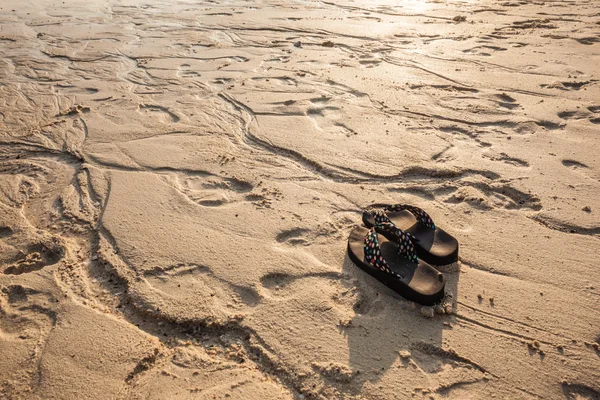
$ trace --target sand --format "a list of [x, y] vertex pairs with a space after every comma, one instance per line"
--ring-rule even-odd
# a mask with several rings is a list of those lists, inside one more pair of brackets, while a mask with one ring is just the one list
[[[600, 140], [600, 4], [594, 1], [295, 1], [99, 0], [89, 1], [3, 0], [0, 4], [0, 399], [483, 399], [600, 399]], [[460, 263], [444, 269], [448, 280], [445, 305], [425, 309], [405, 300], [359, 270], [346, 257], [347, 234], [360, 222], [361, 208], [373, 202], [411, 203], [427, 210], [437, 224], [460, 239]]]

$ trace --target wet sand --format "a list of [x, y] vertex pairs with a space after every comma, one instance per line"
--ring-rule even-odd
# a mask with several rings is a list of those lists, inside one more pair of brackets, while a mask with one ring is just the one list
[[[490, 399], [596, 399], [600, 397], [600, 156], [600, 5], [593, 1], [377, 1], [221, 2], [133, 0], [59, 1], [4, 0], [0, 5], [0, 399]], [[446, 308], [423, 308], [404, 300], [351, 264], [345, 253], [348, 234], [360, 220], [360, 208], [374, 202], [411, 203], [427, 210], [436, 223], [460, 239], [460, 263], [444, 269], [448, 278]]]

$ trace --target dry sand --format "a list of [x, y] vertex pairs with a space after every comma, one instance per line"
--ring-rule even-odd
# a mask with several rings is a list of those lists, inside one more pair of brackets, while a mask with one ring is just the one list
[[[597, 399], [600, 395], [600, 139], [600, 4], [596, 1], [315, 1], [81, 0], [65, 1], [1, 0], [0, 11], [0, 399], [386, 399], [425, 398]], [[360, 220], [360, 207], [375, 201], [411, 203], [425, 208], [439, 225], [454, 234], [462, 244], [458, 268], [448, 268], [447, 309], [424, 309], [402, 299], [347, 261], [346, 236]]]

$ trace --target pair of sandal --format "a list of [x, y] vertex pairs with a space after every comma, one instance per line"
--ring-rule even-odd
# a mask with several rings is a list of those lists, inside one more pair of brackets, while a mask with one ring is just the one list
[[357, 227], [351, 233], [348, 240], [348, 254], [355, 264], [405, 298], [424, 305], [432, 305], [443, 299], [446, 280], [443, 274], [431, 265], [448, 265], [458, 260], [458, 242], [454, 237], [435, 225], [429, 215], [423, 210], [415, 206], [399, 204], [395, 205], [383, 204], [374, 204], [364, 209], [362, 219], [366, 227]]

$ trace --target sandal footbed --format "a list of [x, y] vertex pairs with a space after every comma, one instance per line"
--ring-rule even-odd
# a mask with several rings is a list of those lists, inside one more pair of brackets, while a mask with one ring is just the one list
[[445, 277], [440, 272], [422, 260], [419, 260], [418, 264], [410, 261], [398, 254], [398, 245], [378, 233], [378, 239], [382, 255], [388, 264], [391, 270], [401, 275], [401, 279], [374, 267], [365, 261], [364, 248], [364, 240], [369, 230], [359, 226], [351, 232], [348, 241], [348, 253], [352, 261], [363, 270], [402, 296], [423, 305], [433, 305], [444, 297]]

